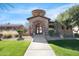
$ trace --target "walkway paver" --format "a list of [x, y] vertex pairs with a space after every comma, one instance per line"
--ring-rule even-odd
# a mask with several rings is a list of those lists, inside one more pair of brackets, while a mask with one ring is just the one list
[[34, 37], [32, 42], [29, 47], [24, 56], [55, 56], [55, 54], [51, 48], [48, 44], [46, 40], [43, 36], [39, 35], [38, 35]]

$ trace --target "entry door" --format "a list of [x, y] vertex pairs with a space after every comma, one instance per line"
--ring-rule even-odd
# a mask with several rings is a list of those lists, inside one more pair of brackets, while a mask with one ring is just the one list
[[36, 34], [42, 34], [43, 33], [42, 26], [37, 26], [36, 29]]

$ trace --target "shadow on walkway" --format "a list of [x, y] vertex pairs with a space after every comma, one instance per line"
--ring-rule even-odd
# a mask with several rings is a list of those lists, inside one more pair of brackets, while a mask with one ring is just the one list
[[42, 43], [47, 43], [47, 41], [45, 37], [46, 36], [40, 35], [35, 35], [33, 38], [33, 42]]

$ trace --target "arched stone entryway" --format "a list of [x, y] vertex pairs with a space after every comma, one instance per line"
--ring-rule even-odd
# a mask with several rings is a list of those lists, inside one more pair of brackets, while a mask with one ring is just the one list
[[42, 23], [37, 21], [34, 25], [35, 25], [35, 34], [43, 34], [43, 24]]
[[50, 19], [44, 16], [45, 15], [45, 11], [44, 10], [40, 10], [38, 9], [33, 11], [32, 12], [33, 16], [29, 18], [28, 19], [30, 24], [29, 29], [30, 34], [32, 35], [36, 35], [41, 34], [39, 35], [43, 34], [41, 35], [47, 35], [48, 33], [49, 21]]
[[37, 21], [36, 20], [33, 24], [34, 29], [33, 27], [33, 33], [35, 33], [35, 35], [41, 34], [45, 34], [45, 31], [46, 27], [44, 22], [40, 20]]

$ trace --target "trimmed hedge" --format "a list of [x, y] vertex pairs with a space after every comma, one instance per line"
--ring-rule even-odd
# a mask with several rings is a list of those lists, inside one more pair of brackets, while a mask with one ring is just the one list
[[73, 34], [76, 35], [74, 36], [79, 38], [79, 34], [77, 33]]
[[53, 30], [49, 30], [49, 35], [51, 36], [55, 35], [55, 31]]

